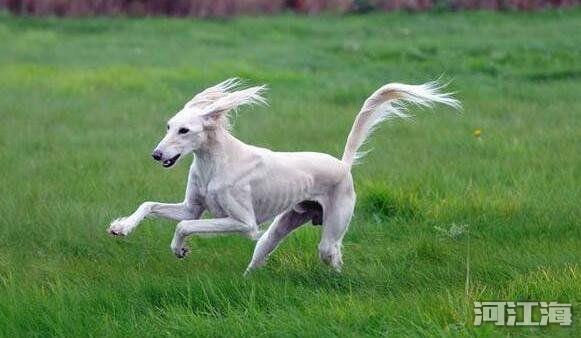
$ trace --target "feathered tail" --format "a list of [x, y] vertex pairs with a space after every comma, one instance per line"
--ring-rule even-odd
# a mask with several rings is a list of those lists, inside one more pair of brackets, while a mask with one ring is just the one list
[[358, 159], [365, 155], [357, 152], [379, 123], [387, 119], [395, 117], [406, 118], [411, 116], [407, 114], [405, 104], [408, 103], [426, 107], [432, 107], [434, 103], [441, 103], [457, 109], [461, 108], [460, 102], [452, 97], [451, 93], [441, 93], [440, 90], [444, 87], [435, 82], [430, 82], [420, 85], [410, 85], [395, 83], [386, 84], [377, 90], [366, 100], [356, 118], [349, 134], [342, 158], [343, 162], [350, 166]]

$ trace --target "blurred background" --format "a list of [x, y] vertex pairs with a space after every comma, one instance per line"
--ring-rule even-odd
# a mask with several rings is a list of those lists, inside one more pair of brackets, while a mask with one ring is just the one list
[[273, 14], [289, 11], [312, 14], [328, 11], [343, 13], [377, 11], [407, 10], [412, 11], [435, 10], [472, 10], [476, 9], [499, 10], [535, 10], [559, 7], [571, 7], [579, 4], [580, 0], [0, 0], [0, 9], [4, 8], [16, 14], [70, 16], [113, 15], [147, 16], [154, 15], [207, 17], [224, 17], [238, 15], [261, 14]]

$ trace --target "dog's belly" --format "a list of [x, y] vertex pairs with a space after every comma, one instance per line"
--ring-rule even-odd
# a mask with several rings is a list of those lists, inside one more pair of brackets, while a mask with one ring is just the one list
[[293, 207], [300, 202], [298, 197], [296, 200], [285, 202], [287, 203], [279, 203], [278, 205], [274, 205], [274, 203], [266, 203], [262, 204], [260, 203], [254, 206], [255, 217], [257, 224], [260, 224], [271, 220], [278, 215], [293, 208]]
[[349, 169], [341, 162], [328, 154], [301, 152], [303, 153], [272, 153], [265, 170], [249, 181], [252, 193], [253, 206], [256, 219], [259, 224], [267, 221], [282, 213], [293, 209], [299, 204], [305, 201], [313, 201], [321, 203], [336, 184], [349, 175]]
[[270, 220], [282, 213], [292, 209], [299, 203], [306, 200], [317, 200], [318, 193], [314, 187], [313, 178], [309, 175], [296, 175], [289, 175], [293, 179], [279, 180], [272, 176], [267, 180], [258, 180], [252, 183], [251, 187], [253, 206], [256, 222], [260, 224]]

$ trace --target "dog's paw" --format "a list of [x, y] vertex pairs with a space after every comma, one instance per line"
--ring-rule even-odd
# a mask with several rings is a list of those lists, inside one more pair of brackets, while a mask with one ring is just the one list
[[261, 258], [263, 259], [252, 260], [252, 261], [247, 267], [243, 275], [245, 277], [249, 276], [251, 273], [263, 267], [266, 263], [266, 258]]
[[267, 257], [253, 257], [253, 258], [247, 267], [245, 274], [246, 275], [256, 270], [261, 268], [266, 265], [267, 261]]
[[128, 235], [132, 227], [132, 224], [128, 222], [126, 217], [122, 217], [112, 221], [108, 229], [108, 233], [115, 236], [124, 236]]
[[247, 278], [247, 277], [251, 276], [250, 275], [253, 271], [252, 269], [248, 268], [247, 268], [243, 274], [243, 277]]
[[182, 247], [173, 249], [172, 250], [177, 258], [180, 259], [184, 258], [187, 256], [190, 251], [187, 247]]

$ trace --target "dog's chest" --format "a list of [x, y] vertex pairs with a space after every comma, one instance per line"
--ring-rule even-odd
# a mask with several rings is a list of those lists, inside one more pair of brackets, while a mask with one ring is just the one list
[[207, 186], [200, 186], [198, 189], [199, 198], [203, 203], [206, 209], [216, 218], [222, 218], [228, 216], [226, 212], [220, 203], [220, 199], [217, 191], [207, 188]]
[[206, 208], [215, 218], [221, 218], [226, 217], [228, 216], [226, 212], [219, 202], [218, 199], [207, 195], [204, 199]]

